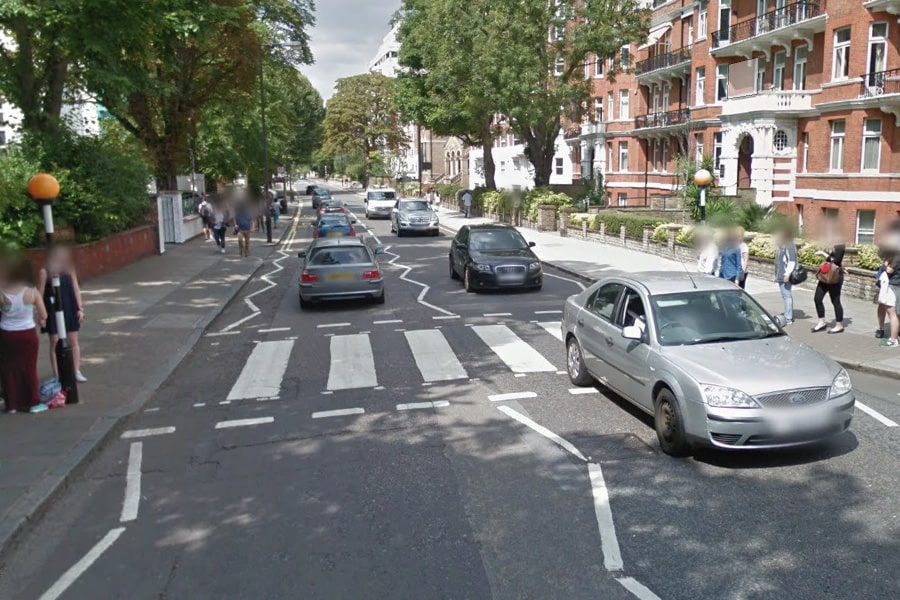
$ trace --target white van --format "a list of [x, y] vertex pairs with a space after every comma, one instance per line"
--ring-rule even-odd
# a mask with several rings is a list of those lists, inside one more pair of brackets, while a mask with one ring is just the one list
[[392, 211], [398, 199], [396, 191], [392, 188], [368, 188], [366, 191], [365, 206], [365, 215], [368, 219], [379, 217], [389, 219]]

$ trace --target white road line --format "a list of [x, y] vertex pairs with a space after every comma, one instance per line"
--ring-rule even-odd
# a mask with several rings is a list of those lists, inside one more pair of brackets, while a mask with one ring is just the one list
[[325, 328], [330, 328], [347, 327], [352, 324], [348, 322], [344, 322], [340, 323], [320, 324], [316, 327], [320, 329]]
[[231, 400], [223, 400], [225, 401], [221, 401], [217, 404], [222, 405], [229, 405], [231, 404]]
[[563, 370], [556, 371], [556, 374], [559, 375], [566, 375], [568, 374], [567, 371]]
[[435, 320], [444, 320], [457, 319], [461, 317], [458, 315], [446, 315], [444, 316], [433, 316], [432, 319]]
[[487, 326], [476, 326], [472, 328], [475, 332], [490, 348], [513, 372], [554, 372], [558, 369], [544, 358], [538, 351], [522, 340], [505, 325], [491, 325]]
[[258, 418], [250, 418], [216, 422], [215, 429], [223, 429], [262, 424], [266, 424], [274, 422], [274, 417], [262, 417]]
[[398, 404], [395, 408], [399, 411], [422, 409], [426, 409], [443, 407], [447, 407], [450, 403], [447, 401], [437, 401], [433, 402], [423, 402], [403, 404]]
[[125, 494], [120, 519], [121, 523], [137, 519], [140, 499], [141, 483], [142, 442], [135, 442], [130, 445], [129, 457], [126, 478]]
[[525, 373], [518, 373], [514, 375], [514, 377], [519, 378], [523, 378], [527, 376]]
[[856, 407], [888, 427], [898, 427], [898, 423], [881, 414], [877, 411], [857, 400], [856, 403]]
[[512, 314], [510, 313], [486, 313], [482, 315], [485, 317], [499, 317], [512, 316]]
[[449, 311], [429, 303], [423, 300], [430, 289], [429, 285], [409, 278], [408, 274], [412, 271], [411, 267], [394, 262], [401, 256], [385, 249], [385, 254], [390, 254], [394, 256], [387, 264], [406, 270], [400, 275], [400, 279], [421, 287], [422, 289], [416, 300], [420, 304], [448, 316], [456, 316]]
[[291, 340], [279, 340], [277, 341], [262, 342], [255, 346], [247, 360], [238, 378], [227, 397], [227, 401], [277, 396], [280, 392], [280, 388], [295, 342]]
[[594, 394], [600, 392], [596, 388], [588, 387], [584, 387], [580, 388], [570, 388], [567, 392], [572, 395], [577, 395]]
[[161, 408], [157, 407], [153, 407], [155, 408], [148, 408], [143, 411], [146, 413], [150, 413], [159, 412]]
[[534, 314], [539, 315], [560, 314], [562, 314], [563, 310], [543, 310], [541, 311], [535, 311]]
[[616, 534], [610, 505], [608, 492], [600, 465], [595, 463], [588, 463], [588, 467], [591, 483], [595, 512], [601, 540], [601, 546], [606, 570], [612, 572], [621, 571], [624, 566]]
[[404, 321], [400, 319], [391, 319], [389, 320], [379, 320], [373, 321], [373, 325], [395, 324], [401, 323]]
[[539, 326], [552, 335], [560, 341], [562, 341], [562, 337], [561, 324], [559, 321], [553, 321], [549, 322], [541, 322], [537, 323]]
[[215, 337], [229, 335], [236, 335], [240, 334], [240, 331], [224, 331], [220, 332], [216, 332], [210, 333], [205, 334], [205, 337]]
[[278, 332], [289, 331], [292, 329], [289, 327], [278, 327], [280, 328], [275, 328], [261, 329], [257, 330], [261, 333], [269, 333]]
[[348, 409], [341, 409], [326, 411], [314, 412], [311, 417], [314, 419], [353, 415], [364, 414], [365, 412], [363, 408], [350, 408]]
[[578, 281], [577, 280], [548, 273], [545, 271], [543, 275], [561, 280], [570, 282], [578, 286], [582, 290], [586, 289], [585, 285]]
[[172, 427], [151, 428], [149, 429], [131, 430], [125, 431], [121, 436], [122, 439], [130, 439], [146, 437], [165, 434], [175, 433], [176, 429], [173, 425]]
[[490, 395], [488, 399], [492, 402], [497, 402], [538, 397], [535, 392], [516, 392], [514, 393], [509, 393]]
[[194, 402], [193, 407], [197, 408], [201, 408], [207, 405], [204, 403], [200, 402], [202, 403], [195, 403]]
[[85, 572], [89, 569], [92, 565], [121, 535], [125, 531], [126, 527], [119, 527], [110, 530], [98, 543], [89, 550], [87, 554], [66, 571], [44, 594], [40, 596], [39, 600], [55, 600], [65, 593], [68, 588]]
[[418, 368], [425, 382], [444, 381], [469, 378], [466, 372], [441, 331], [431, 329], [429, 330], [415, 330], [405, 332], [405, 336]]
[[662, 599], [638, 581], [631, 577], [623, 577], [621, 578], [615, 578], [619, 583], [640, 600], [660, 600]]
[[566, 440], [522, 414], [508, 406], [503, 405], [497, 407], [500, 411], [555, 443], [576, 457], [586, 462], [588, 461], [576, 447]]
[[327, 385], [327, 390], [337, 390], [373, 387], [378, 385], [371, 342], [368, 334], [351, 334], [332, 337], [330, 345], [330, 366]]

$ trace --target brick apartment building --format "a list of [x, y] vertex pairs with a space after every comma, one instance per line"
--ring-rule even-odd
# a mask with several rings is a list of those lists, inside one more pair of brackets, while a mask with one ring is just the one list
[[750, 197], [793, 217], [808, 234], [817, 235], [825, 218], [839, 219], [848, 242], [871, 243], [877, 229], [900, 216], [900, 56], [898, 52], [900, 0], [825, 0], [789, 3], [784, 0], [655, 0], [647, 43], [622, 52], [632, 71], [607, 80], [610, 58], [593, 56], [587, 58], [584, 75], [592, 80], [593, 98], [584, 122], [564, 134], [583, 178], [604, 174], [610, 205], [652, 205], [654, 198], [670, 196], [676, 185], [676, 156], [714, 156], [717, 182], [727, 195]]

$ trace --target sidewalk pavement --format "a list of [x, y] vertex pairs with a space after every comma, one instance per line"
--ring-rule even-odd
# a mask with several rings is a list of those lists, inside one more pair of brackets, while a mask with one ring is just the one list
[[[16, 536], [40, 514], [73, 473], [95, 451], [121, 420], [140, 409], [194, 346], [209, 325], [278, 246], [266, 246], [264, 234], [254, 232], [250, 258], [239, 259], [236, 236], [228, 235], [226, 254], [219, 254], [215, 244], [198, 237], [184, 245], [168, 245], [164, 255], [151, 257], [82, 285], [86, 316], [80, 335], [84, 372], [90, 381], [78, 385], [81, 403], [31, 416], [26, 413], [0, 416], [0, 554], [7, 549]], [[50, 374], [47, 336], [41, 336], [39, 373], [43, 382]], [[290, 231], [291, 219], [285, 219], [276, 236]]]
[[[811, 288], [794, 287], [794, 323], [786, 328], [790, 335], [832, 358], [846, 367], [883, 376], [900, 379], [900, 349], [882, 347], [874, 336], [876, 325], [876, 306], [870, 302], [853, 298], [842, 298], [845, 314], [844, 322], [846, 330], [843, 334], [831, 335], [822, 332], [814, 334], [810, 330], [817, 322]], [[689, 271], [694, 274], [696, 258], [693, 254], [684, 257], [684, 263], [632, 249], [569, 237], [562, 237], [556, 232], [541, 232], [526, 228], [518, 228], [527, 240], [536, 243], [534, 251], [543, 262], [562, 271], [586, 281], [593, 281], [605, 273], [613, 271]], [[779, 290], [774, 281], [766, 281], [750, 276], [746, 288], [771, 314], [782, 314], [783, 306]], [[466, 218], [458, 211], [440, 208], [441, 225], [456, 232], [463, 224], [476, 224], [493, 222], [484, 218]], [[826, 297], [826, 317], [833, 321], [834, 311]]]

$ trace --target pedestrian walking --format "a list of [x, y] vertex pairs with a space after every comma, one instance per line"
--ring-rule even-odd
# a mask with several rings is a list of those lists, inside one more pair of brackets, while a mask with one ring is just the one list
[[[889, 260], [885, 260], [882, 271], [879, 276], [879, 290], [878, 297], [879, 309], [883, 308], [886, 320], [890, 325], [889, 336], [880, 343], [888, 347], [896, 347], [900, 346], [898, 338], [900, 334], [900, 295], [900, 255], [895, 255]], [[883, 323], [880, 327], [883, 331]]]
[[698, 250], [697, 272], [708, 275], [715, 275], [718, 269], [719, 251], [712, 232], [706, 228], [699, 228], [694, 236], [695, 240], [695, 245]]
[[784, 226], [776, 233], [776, 239], [778, 246], [776, 252], [776, 273], [775, 280], [778, 284], [783, 302], [783, 316], [785, 325], [793, 323], [793, 304], [791, 275], [797, 265], [797, 249], [793, 237], [793, 232], [789, 226]]
[[272, 199], [270, 207], [270, 212], [273, 222], [275, 228], [277, 229], [279, 225], [279, 221], [281, 212], [281, 208], [280, 204], [276, 199]]
[[35, 413], [47, 410], [48, 406], [41, 402], [37, 371], [39, 344], [35, 315], [41, 327], [46, 326], [47, 312], [40, 293], [31, 285], [32, 271], [29, 263], [20, 259], [13, 262], [0, 277], [0, 349], [0, 377], [5, 394], [5, 410], [9, 413], [25, 410]]
[[742, 265], [740, 245], [740, 240], [735, 229], [727, 233], [723, 247], [719, 257], [719, 277], [730, 281], [736, 285], [740, 285], [740, 281], [742, 278]]
[[472, 196], [470, 192], [467, 189], [462, 196], [463, 204], [464, 208], [465, 218], [470, 218], [471, 214]]
[[[85, 315], [81, 291], [70, 248], [63, 246], [55, 246], [48, 254], [46, 264], [39, 272], [37, 289], [42, 291], [44, 306], [54, 308], [54, 293], [52, 281], [54, 276], [58, 276], [60, 281], [60, 293], [68, 343], [71, 348], [76, 372], [76, 380], [81, 383], [88, 382], [81, 369], [81, 353], [79, 339], [79, 331]], [[53, 374], [58, 378], [58, 368], [55, 351], [59, 336], [55, 319], [49, 319], [42, 332], [49, 335], [50, 349], [50, 362]]]
[[252, 231], [254, 218], [249, 208], [246, 203], [242, 203], [236, 210], [235, 217], [235, 226], [238, 239], [238, 243], [241, 257], [249, 257], [250, 247], [250, 235]]
[[217, 245], [221, 253], [225, 254], [225, 246], [226, 228], [231, 219], [227, 204], [221, 198], [217, 198], [214, 203], [212, 217], [213, 235]]
[[205, 195], [198, 207], [198, 213], [202, 219], [203, 231], [206, 240], [209, 241], [212, 239], [212, 219], [213, 205], [209, 200], [209, 196]]
[[824, 331], [827, 327], [825, 317], [824, 296], [828, 294], [835, 313], [835, 325], [827, 331], [830, 335], [844, 332], [843, 320], [844, 314], [841, 298], [841, 294], [843, 282], [843, 271], [842, 262], [845, 251], [845, 245], [839, 242], [839, 237], [836, 230], [837, 224], [827, 224], [830, 231], [828, 238], [828, 250], [818, 251], [816, 255], [822, 256], [824, 260], [816, 274], [818, 282], [814, 295], [814, 300], [818, 321], [811, 331], [814, 333]]
[[745, 232], [743, 228], [739, 226], [735, 228], [735, 235], [738, 241], [738, 246], [741, 259], [741, 278], [739, 282], [740, 289], [745, 289], [747, 280], [749, 264], [749, 249], [748, 245], [745, 241]]

